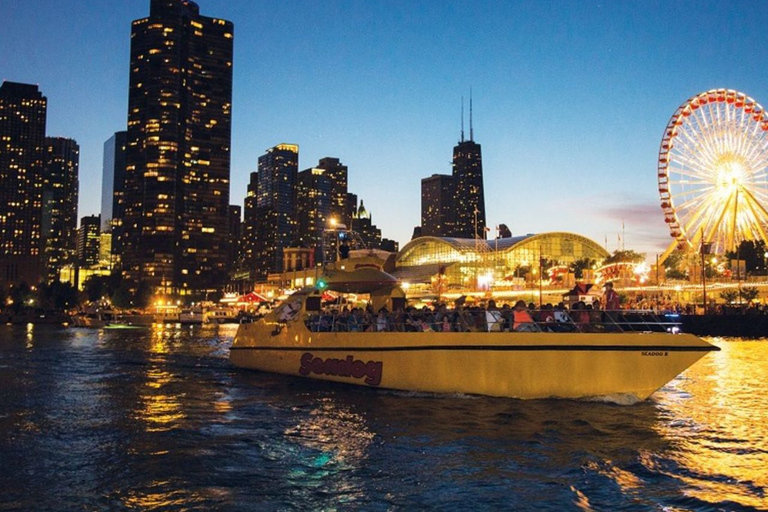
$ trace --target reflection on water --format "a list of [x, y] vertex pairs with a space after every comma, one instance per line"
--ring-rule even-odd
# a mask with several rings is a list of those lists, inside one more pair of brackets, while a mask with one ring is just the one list
[[710, 354], [647, 401], [628, 407], [582, 401], [524, 401], [462, 396], [430, 395], [367, 389], [239, 370], [228, 364], [228, 350], [237, 326], [192, 327], [158, 326], [141, 330], [94, 330], [41, 327], [0, 327], [0, 429], [7, 434], [0, 441], [0, 484], [3, 490], [0, 508], [28, 510], [100, 510], [123, 509], [200, 510], [510, 510], [768, 510], [768, 398], [766, 394], [768, 341], [714, 340], [724, 350]]
[[768, 507], [768, 497], [768, 391], [765, 387], [768, 377], [766, 341], [729, 340], [713, 339], [712, 342], [721, 347], [721, 351], [712, 354], [686, 372], [685, 378], [678, 379], [658, 395], [660, 408], [664, 413], [663, 420], [658, 425], [659, 433], [675, 440], [662, 470], [670, 471], [667, 467], [672, 463], [671, 476], [686, 482], [686, 494], [700, 500], [715, 504], [725, 501], [752, 507]]

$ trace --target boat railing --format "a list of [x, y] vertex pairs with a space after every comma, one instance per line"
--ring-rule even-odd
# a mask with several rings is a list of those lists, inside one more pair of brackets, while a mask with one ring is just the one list
[[522, 332], [599, 333], [638, 332], [680, 332], [681, 321], [679, 316], [643, 310], [579, 310], [565, 311], [535, 310], [529, 312], [531, 321], [515, 323], [510, 309], [498, 315], [489, 315], [486, 310], [477, 308], [430, 312], [415, 309], [386, 313], [382, 318], [379, 314], [332, 310], [307, 313], [304, 319], [306, 327], [313, 332], [481, 332], [501, 332], [518, 331]]

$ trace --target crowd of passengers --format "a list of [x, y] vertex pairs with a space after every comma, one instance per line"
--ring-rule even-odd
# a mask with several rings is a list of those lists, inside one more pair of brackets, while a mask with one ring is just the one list
[[411, 307], [390, 312], [385, 307], [375, 312], [371, 305], [349, 308], [344, 306], [340, 309], [326, 307], [321, 312], [312, 314], [306, 319], [307, 327], [314, 332], [425, 332], [514, 331], [584, 332], [621, 331], [615, 319], [615, 312], [605, 311], [581, 301], [573, 305], [569, 310], [563, 303], [543, 305], [540, 310], [536, 310], [534, 305], [519, 301], [513, 306], [505, 304], [498, 308], [494, 300], [490, 300], [485, 307], [466, 307], [461, 304], [450, 310], [445, 304], [418, 309]]

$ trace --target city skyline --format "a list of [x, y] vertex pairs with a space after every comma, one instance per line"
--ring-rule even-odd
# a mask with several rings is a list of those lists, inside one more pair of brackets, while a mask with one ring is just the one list
[[[679, 104], [701, 91], [721, 87], [739, 90], [767, 105], [765, 57], [753, 51], [768, 42], [762, 24], [768, 17], [768, 7], [755, 2], [736, 9], [727, 4], [660, 3], [602, 5], [595, 3], [424, 4], [292, 2], [288, 11], [277, 4], [202, 0], [200, 10], [235, 23], [232, 162], [230, 204], [243, 205], [250, 173], [256, 170], [258, 156], [279, 142], [299, 144], [302, 170], [326, 156], [340, 158], [349, 169], [349, 186], [375, 215], [383, 236], [405, 244], [420, 221], [420, 180], [433, 174], [449, 174], [452, 148], [460, 138], [460, 101], [473, 87], [475, 140], [482, 145], [488, 227], [506, 223], [514, 235], [566, 230], [589, 237], [612, 251], [622, 245], [653, 256], [670, 243], [656, 188], [656, 159], [664, 127]], [[130, 21], [146, 16], [147, 2], [111, 2], [108, 12], [101, 2], [85, 1], [72, 5], [43, 1], [20, 4], [1, 0], [9, 29], [0, 46], [4, 59], [2, 79], [37, 84], [49, 101], [47, 135], [74, 138], [81, 147], [80, 188], [100, 187], [104, 142], [126, 126]], [[98, 196], [81, 192], [78, 218], [99, 212]]]

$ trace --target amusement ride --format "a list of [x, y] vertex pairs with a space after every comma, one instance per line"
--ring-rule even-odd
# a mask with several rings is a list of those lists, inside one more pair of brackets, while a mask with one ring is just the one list
[[734, 250], [740, 242], [747, 240], [768, 242], [768, 212], [764, 206], [768, 201], [768, 115], [761, 105], [743, 93], [728, 89], [715, 89], [693, 96], [677, 108], [665, 129], [660, 148], [658, 164], [658, 186], [661, 207], [673, 241], [660, 260], [664, 261], [674, 250], [720, 254]]

